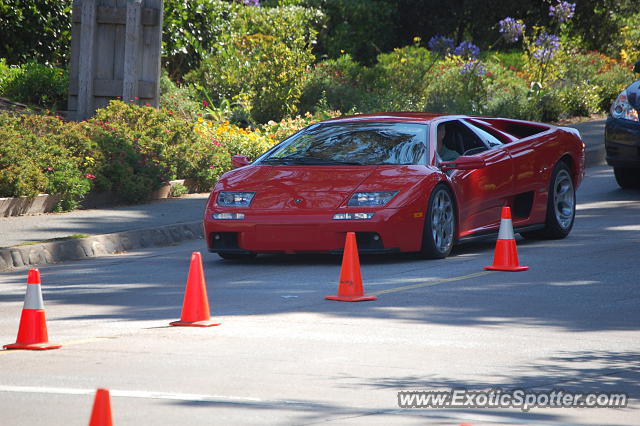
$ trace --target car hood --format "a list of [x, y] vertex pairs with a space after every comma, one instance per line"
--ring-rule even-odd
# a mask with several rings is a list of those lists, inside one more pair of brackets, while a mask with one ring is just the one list
[[425, 171], [424, 166], [343, 166], [338, 167], [314, 166], [249, 166], [234, 170], [224, 175], [216, 187], [216, 191], [256, 191], [251, 205], [251, 209], [285, 209], [289, 208], [326, 209], [334, 209], [344, 205], [355, 190], [375, 191], [404, 190], [416, 184]]

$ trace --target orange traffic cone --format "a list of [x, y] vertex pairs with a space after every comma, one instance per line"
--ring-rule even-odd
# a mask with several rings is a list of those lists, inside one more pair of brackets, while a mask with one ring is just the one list
[[48, 335], [43, 301], [40, 284], [41, 284], [39, 270], [37, 269], [32, 269], [28, 271], [27, 288], [16, 343], [12, 344], [4, 345], [4, 349], [15, 349], [38, 350], [56, 349], [61, 347], [61, 344], [48, 343]]
[[170, 325], [175, 326], [186, 326], [207, 327], [220, 325], [220, 323], [216, 323], [210, 320], [210, 314], [202, 261], [200, 252], [193, 252], [191, 258], [190, 266], [181, 316], [180, 321], [171, 322]]
[[506, 206], [502, 208], [501, 222], [497, 242], [494, 255], [493, 265], [484, 267], [483, 269], [499, 271], [523, 271], [528, 269], [528, 266], [519, 266], [515, 237], [514, 237], [510, 207]]
[[342, 264], [341, 267], [339, 287], [337, 296], [326, 296], [325, 299], [332, 300], [350, 302], [369, 301], [378, 299], [374, 296], [364, 296], [358, 252], [355, 234], [354, 232], [348, 232], [346, 238]]
[[89, 426], [113, 426], [110, 400], [110, 395], [108, 389], [98, 389], [96, 392], [91, 416]]

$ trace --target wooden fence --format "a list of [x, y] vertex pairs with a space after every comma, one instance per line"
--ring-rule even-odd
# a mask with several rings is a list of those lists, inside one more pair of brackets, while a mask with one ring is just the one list
[[163, 0], [74, 0], [73, 5], [70, 88], [69, 93], [69, 118], [80, 121], [92, 116], [96, 109], [105, 107], [111, 99], [121, 99], [126, 102], [158, 106], [163, 12]]

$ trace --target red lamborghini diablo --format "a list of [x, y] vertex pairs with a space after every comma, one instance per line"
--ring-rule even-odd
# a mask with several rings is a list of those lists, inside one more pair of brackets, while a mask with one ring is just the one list
[[248, 258], [260, 253], [342, 252], [347, 231], [355, 232], [360, 253], [417, 252], [427, 258], [445, 258], [455, 244], [463, 239], [498, 232], [502, 206], [511, 206], [514, 229], [526, 238], [565, 238], [573, 227], [576, 206], [575, 192], [584, 175], [584, 145], [577, 130], [545, 124], [507, 119], [418, 113], [386, 113], [351, 116], [316, 123], [287, 138], [249, 164], [247, 157], [234, 156], [235, 169], [223, 175], [209, 197], [204, 216], [205, 236], [209, 250], [226, 259]]

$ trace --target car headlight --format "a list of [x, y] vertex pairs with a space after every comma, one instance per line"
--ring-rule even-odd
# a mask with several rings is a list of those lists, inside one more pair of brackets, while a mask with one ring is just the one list
[[217, 201], [218, 206], [232, 207], [245, 207], [249, 206], [256, 192], [247, 192], [227, 191], [223, 191], [218, 194]]
[[626, 88], [619, 95], [612, 105], [610, 110], [611, 116], [617, 119], [624, 119], [638, 122], [639, 118], [638, 111], [633, 107], [629, 104]]
[[378, 206], [380, 207], [385, 205], [400, 191], [379, 191], [371, 192], [368, 191], [364, 192], [355, 192], [348, 202], [348, 206], [364, 207], [365, 206]]

